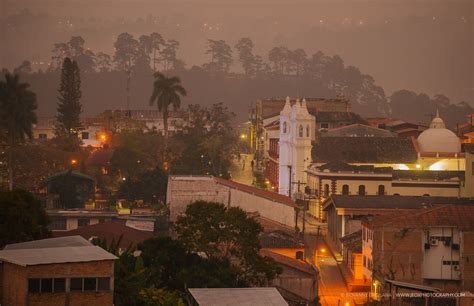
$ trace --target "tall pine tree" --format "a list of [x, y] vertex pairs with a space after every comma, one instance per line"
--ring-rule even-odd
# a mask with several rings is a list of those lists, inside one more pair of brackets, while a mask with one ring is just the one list
[[77, 139], [78, 132], [83, 129], [80, 120], [80, 115], [82, 111], [82, 106], [80, 102], [81, 94], [81, 86], [80, 71], [76, 61], [73, 61], [69, 58], [65, 58], [62, 67], [60, 85], [58, 91], [59, 94], [58, 99], [59, 100], [57, 108], [58, 113], [56, 117], [57, 122], [55, 128], [56, 136], [60, 137], [73, 138]]

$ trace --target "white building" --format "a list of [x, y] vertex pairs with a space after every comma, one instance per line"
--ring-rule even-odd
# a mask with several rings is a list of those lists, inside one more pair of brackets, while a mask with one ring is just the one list
[[285, 195], [292, 196], [297, 192], [303, 192], [302, 185], [306, 183], [306, 176], [305, 171], [311, 162], [311, 156], [312, 142], [315, 138], [315, 117], [309, 114], [305, 98], [300, 103], [299, 98], [294, 105], [290, 107], [290, 99], [288, 96], [283, 109], [280, 113], [280, 127], [279, 154], [279, 193]]

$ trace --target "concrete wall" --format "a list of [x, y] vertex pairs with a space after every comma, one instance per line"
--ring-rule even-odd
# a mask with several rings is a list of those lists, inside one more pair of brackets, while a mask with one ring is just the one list
[[186, 209], [189, 204], [196, 201], [201, 201], [218, 202], [227, 205], [229, 204], [229, 188], [215, 184], [214, 180], [210, 177], [201, 177], [203, 176], [196, 177], [188, 176], [184, 177], [176, 176], [170, 176], [168, 181], [167, 194], [167, 200], [170, 206], [170, 219], [172, 222], [176, 221], [177, 217], [185, 212]]
[[212, 177], [190, 177], [170, 176], [168, 183], [167, 198], [170, 205], [170, 220], [174, 222], [178, 216], [184, 213], [187, 206], [191, 203], [199, 200], [222, 203], [227, 206], [232, 207], [239, 207], [247, 212], [257, 212], [263, 217], [291, 227], [295, 227], [295, 211], [293, 207], [250, 193], [216, 183]]
[[230, 206], [239, 207], [247, 212], [257, 212], [263, 217], [277, 222], [288, 226], [293, 228], [295, 225], [295, 208], [287, 205], [280, 203], [245, 192], [235, 189], [230, 189]]

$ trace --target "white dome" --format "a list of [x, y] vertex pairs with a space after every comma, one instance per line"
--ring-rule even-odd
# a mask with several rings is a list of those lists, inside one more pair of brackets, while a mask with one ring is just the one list
[[437, 116], [433, 119], [429, 129], [425, 130], [418, 136], [417, 141], [421, 152], [428, 152], [451, 153], [456, 153], [461, 151], [461, 144], [459, 139], [456, 134], [449, 130], [445, 128], [445, 124], [437, 113]]

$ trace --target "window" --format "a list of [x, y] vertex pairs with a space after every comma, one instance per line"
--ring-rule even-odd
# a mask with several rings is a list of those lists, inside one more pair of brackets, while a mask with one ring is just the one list
[[54, 292], [65, 292], [65, 278], [55, 278], [54, 281]]
[[329, 127], [329, 123], [321, 123], [320, 126], [321, 129], [328, 129]]
[[90, 223], [90, 219], [78, 219], [78, 227], [84, 227], [89, 225]]
[[81, 137], [84, 141], [84, 139], [89, 139], [89, 132], [83, 132], [81, 133]]
[[471, 166], [472, 174], [474, 177], [474, 163], [473, 161]]
[[38, 133], [38, 139], [42, 140], [46, 140], [47, 138], [47, 134], [40, 133], [39, 135]]
[[287, 133], [287, 122], [285, 122], [287, 121], [283, 122], [283, 133]]
[[361, 195], [365, 195], [366, 193], [365, 189], [365, 185], [360, 185], [358, 189], [358, 194]]
[[101, 291], [106, 291], [110, 290], [110, 278], [98, 278], [98, 290]]
[[349, 186], [347, 185], [343, 185], [342, 188], [342, 194], [344, 195], [348, 195], [349, 193]]
[[378, 188], [378, 195], [384, 195], [385, 193], [385, 186], [383, 185], [379, 185]]
[[49, 226], [51, 230], [66, 230], [67, 228], [67, 223], [65, 218], [62, 218], [58, 219], [53, 219]]
[[40, 279], [29, 279], [28, 282], [28, 293], [39, 293], [40, 291]]
[[366, 267], [367, 267], [367, 260], [365, 254], [363, 257], [363, 266]]
[[324, 187], [324, 196], [327, 197], [328, 197], [330, 192], [329, 189], [329, 184], [325, 184]]
[[303, 127], [301, 124], [299, 127], [299, 137], [303, 137]]
[[308, 124], [306, 127], [306, 137], [310, 137], [310, 127]]
[[44, 293], [52, 293], [53, 291], [53, 279], [49, 278], [47, 279], [41, 279], [41, 292]]
[[84, 278], [84, 291], [96, 291], [97, 278]]
[[46, 278], [42, 279], [36, 278], [38, 279], [28, 279], [28, 293], [42, 293], [65, 292], [65, 278]]
[[70, 281], [70, 291], [82, 291], [83, 285], [83, 279], [81, 278], [71, 278]]

